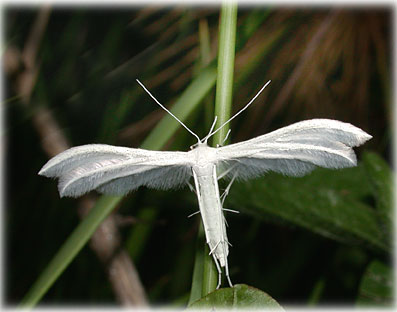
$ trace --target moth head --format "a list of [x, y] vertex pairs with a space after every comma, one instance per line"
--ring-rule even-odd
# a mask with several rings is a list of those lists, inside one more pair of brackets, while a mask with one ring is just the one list
[[190, 146], [190, 150], [193, 150], [199, 147], [200, 146], [208, 146], [207, 141], [206, 139], [205, 141], [201, 141], [194, 144]]

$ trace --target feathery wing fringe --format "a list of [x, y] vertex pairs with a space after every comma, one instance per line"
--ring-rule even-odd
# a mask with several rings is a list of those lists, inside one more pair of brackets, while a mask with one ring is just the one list
[[372, 137], [360, 129], [350, 124], [328, 119], [314, 119], [296, 123], [261, 136], [249, 140], [219, 148], [217, 152], [222, 167], [235, 166], [228, 174], [229, 179], [234, 176], [241, 179], [248, 179], [262, 175], [269, 170], [292, 176], [302, 176], [313, 170], [317, 166], [335, 169], [356, 166], [356, 157], [352, 147], [361, 145]]
[[48, 161], [46, 165], [40, 170], [39, 174], [49, 177], [55, 177], [59, 178], [58, 188], [61, 196], [77, 197], [95, 189], [103, 193], [112, 194], [124, 194], [137, 188], [142, 185], [155, 188], [166, 189], [177, 187], [186, 183], [192, 175], [186, 152], [160, 152], [98, 144], [92, 144], [72, 148], [67, 150]]

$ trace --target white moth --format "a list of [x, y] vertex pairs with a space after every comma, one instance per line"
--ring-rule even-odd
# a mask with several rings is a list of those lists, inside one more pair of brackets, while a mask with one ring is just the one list
[[[313, 170], [317, 166], [335, 169], [356, 166], [356, 157], [352, 147], [359, 146], [372, 137], [352, 124], [326, 119], [315, 119], [302, 121], [243, 142], [215, 148], [208, 146], [207, 142], [209, 138], [249, 106], [270, 82], [267, 83], [243, 109], [214, 131], [215, 120], [207, 136], [202, 140], [156, 100], [152, 94], [137, 80], [144, 89], [158, 104], [175, 118], [184, 127], [197, 138], [198, 142], [187, 152], [175, 152], [155, 151], [98, 144], [92, 144], [70, 148], [49, 160], [40, 171], [39, 175], [59, 178], [58, 188], [60, 196], [78, 197], [92, 190], [107, 194], [120, 195], [125, 194], [143, 185], [152, 188], [165, 190], [186, 185], [193, 176], [197, 198], [208, 244], [219, 274], [217, 289], [221, 283], [221, 267], [225, 267], [225, 274], [231, 288], [227, 258], [229, 250], [223, 211], [223, 202], [235, 178], [244, 180], [260, 176], [270, 170], [290, 176], [302, 176]], [[219, 192], [218, 179], [227, 177], [231, 181], [221, 197]]]

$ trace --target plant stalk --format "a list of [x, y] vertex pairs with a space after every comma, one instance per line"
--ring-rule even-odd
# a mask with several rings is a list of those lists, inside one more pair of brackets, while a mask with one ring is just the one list
[[[217, 80], [215, 106], [215, 114], [218, 118], [216, 126], [220, 126], [230, 118], [232, 102], [232, 94], [234, 66], [236, 31], [237, 17], [237, 6], [236, 2], [224, 1], [221, 8], [220, 25], [219, 31], [220, 33], [218, 57]], [[215, 290], [218, 282], [218, 274], [212, 257], [208, 255], [210, 251], [206, 243], [205, 245], [203, 270], [202, 297]], [[229, 125], [227, 125], [214, 135], [213, 146], [221, 144], [228, 130]]]

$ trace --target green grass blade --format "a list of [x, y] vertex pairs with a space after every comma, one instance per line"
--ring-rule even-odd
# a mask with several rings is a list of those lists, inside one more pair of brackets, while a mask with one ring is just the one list
[[[21, 302], [21, 306], [26, 307], [34, 307], [75, 257], [78, 253], [88, 241], [96, 229], [115, 207], [121, 201], [122, 197], [110, 196], [102, 196], [87, 216], [72, 233], [49, 264], [42, 273], [30, 289]], [[195, 80], [190, 84], [177, 101], [171, 110], [176, 115], [183, 121], [196, 107], [213, 86], [216, 79], [216, 73], [214, 68], [209, 66], [201, 72]], [[143, 148], [156, 150], [160, 149], [175, 132], [180, 125], [167, 114], [148, 136], [141, 146]]]
[[142, 223], [138, 223], [131, 228], [131, 232], [126, 241], [124, 245], [128, 252], [132, 260], [132, 261], [136, 262], [141, 254], [144, 248], [146, 242], [152, 230], [155, 221], [157, 217], [158, 211], [157, 207], [149, 206], [145, 207], [138, 212], [137, 219], [143, 221]]
[[[218, 118], [218, 127], [229, 119], [231, 111], [234, 64], [236, 31], [237, 15], [237, 4], [234, 2], [224, 2], [221, 9], [220, 28], [220, 36], [218, 56], [218, 65], [217, 82], [215, 108], [215, 114]], [[216, 289], [218, 274], [215, 266], [212, 257], [208, 255], [209, 251], [207, 246], [205, 246], [204, 266], [203, 271], [202, 294], [204, 296]], [[218, 132], [214, 138], [213, 145], [220, 144], [228, 131], [228, 124]]]
[[120, 197], [110, 196], [102, 196], [97, 202], [94, 207], [78, 226], [63, 245], [47, 267], [23, 299], [21, 303], [22, 307], [34, 307], [37, 303], [66, 268], [75, 257], [92, 235], [101, 222], [107, 217], [120, 200]]
[[[200, 68], [204, 67], [211, 62], [211, 43], [209, 31], [208, 23], [206, 19], [202, 19], [199, 23], [199, 37], [200, 55], [199, 64]], [[214, 114], [214, 102], [213, 98], [212, 93], [204, 99], [205, 115], [205, 124], [208, 130], [213, 122]]]

